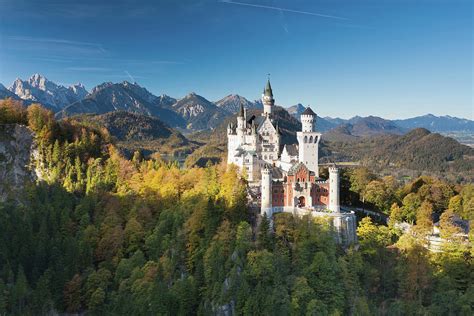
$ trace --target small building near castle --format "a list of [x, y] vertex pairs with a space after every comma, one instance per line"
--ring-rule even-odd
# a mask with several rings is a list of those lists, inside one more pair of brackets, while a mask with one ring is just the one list
[[308, 107], [301, 115], [301, 131], [297, 131], [297, 138], [298, 144], [289, 144], [281, 145], [281, 135], [278, 123], [273, 116], [274, 104], [273, 93], [269, 79], [262, 94], [263, 111], [262, 116], [248, 118], [246, 110], [241, 105], [236, 124], [230, 123], [227, 128], [228, 146], [228, 164], [235, 164], [246, 174], [250, 185], [259, 188], [262, 215], [272, 218], [273, 214], [280, 212], [288, 212], [299, 216], [310, 215], [317, 217], [326, 217], [331, 220], [338, 242], [345, 245], [356, 243], [356, 218], [354, 213], [340, 211], [340, 196], [339, 170], [336, 165], [329, 166], [329, 179], [319, 178], [319, 143], [322, 135], [316, 129], [316, 123], [317, 115]]

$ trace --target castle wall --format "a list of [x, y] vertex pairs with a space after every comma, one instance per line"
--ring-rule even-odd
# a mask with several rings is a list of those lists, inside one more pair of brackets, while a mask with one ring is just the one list
[[307, 215], [314, 217], [328, 218], [335, 234], [336, 241], [340, 244], [346, 246], [357, 243], [357, 236], [356, 232], [357, 226], [357, 219], [354, 212], [342, 212], [338, 213], [325, 211], [324, 209], [318, 208], [314, 208], [313, 210], [304, 208], [292, 207], [284, 206], [286, 207], [273, 207], [266, 210], [267, 214], [282, 213], [280, 212], [290, 213], [296, 216], [301, 217]]

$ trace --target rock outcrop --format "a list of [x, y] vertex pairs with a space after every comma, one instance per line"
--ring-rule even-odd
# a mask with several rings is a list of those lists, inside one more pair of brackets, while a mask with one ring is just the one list
[[36, 143], [34, 139], [34, 134], [29, 128], [23, 125], [13, 124], [0, 124], [0, 203], [9, 200], [19, 201], [19, 198], [26, 185], [35, 181], [38, 177], [34, 167], [34, 162], [37, 155]]

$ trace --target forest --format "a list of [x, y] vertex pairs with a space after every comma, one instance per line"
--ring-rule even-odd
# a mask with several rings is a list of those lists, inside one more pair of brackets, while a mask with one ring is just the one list
[[[122, 156], [105, 128], [83, 124], [73, 119], [54, 120], [53, 113], [36, 104], [25, 108], [18, 101], [0, 101], [0, 124], [25, 124], [35, 133], [39, 156], [34, 167], [42, 174], [41, 180], [26, 186], [21, 201], [13, 199], [0, 204], [0, 315], [44, 315], [54, 313], [84, 313], [88, 315], [472, 315], [474, 311], [474, 272], [472, 266], [473, 248], [460, 235], [459, 227], [453, 224], [453, 218], [474, 221], [474, 184], [452, 184], [438, 178], [423, 176], [402, 182], [390, 176], [381, 177], [364, 168], [345, 169], [341, 178], [343, 203], [347, 205], [370, 207], [391, 216], [388, 225], [377, 223], [368, 217], [360, 218], [357, 231], [359, 243], [348, 248], [336, 245], [331, 227], [324, 219], [278, 214], [272, 220], [264, 217], [258, 220], [248, 207], [246, 182], [232, 166], [208, 164], [204, 167], [180, 168], [176, 163], [164, 161], [157, 156], [146, 160], [138, 150], [130, 160]], [[426, 238], [437, 221], [445, 241], [442, 252], [431, 252], [425, 246]], [[404, 234], [396, 226], [397, 221], [413, 224], [412, 233]]]

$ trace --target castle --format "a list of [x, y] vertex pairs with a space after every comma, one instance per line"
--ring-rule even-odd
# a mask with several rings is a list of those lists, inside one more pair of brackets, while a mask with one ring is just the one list
[[316, 121], [317, 115], [308, 107], [301, 115], [301, 131], [296, 132], [298, 144], [286, 145], [281, 145], [281, 134], [279, 126], [273, 115], [275, 102], [269, 79], [262, 94], [263, 112], [261, 117], [247, 117], [247, 112], [241, 105], [236, 124], [230, 123], [227, 128], [228, 146], [228, 164], [236, 164], [246, 176], [251, 187], [257, 188], [257, 199], [261, 207], [261, 214], [271, 218], [274, 213], [287, 212], [299, 215], [311, 214], [316, 217], [330, 217], [337, 234], [337, 238], [340, 243], [346, 244], [355, 243], [356, 220], [354, 213], [341, 212], [340, 199], [339, 169], [334, 165], [329, 167], [329, 179], [323, 179], [319, 177], [318, 151], [321, 134], [316, 131]]

